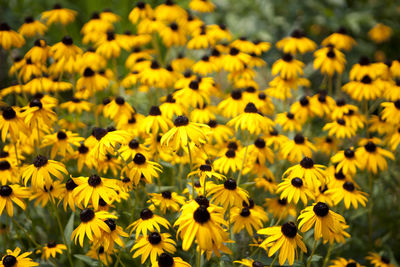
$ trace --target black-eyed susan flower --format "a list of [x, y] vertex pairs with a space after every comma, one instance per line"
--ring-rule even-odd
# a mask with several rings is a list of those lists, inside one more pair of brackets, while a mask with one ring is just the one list
[[301, 178], [295, 177], [296, 178], [286, 179], [282, 181], [282, 182], [277, 185], [276, 193], [280, 193], [280, 198], [283, 199], [287, 199], [288, 202], [291, 203], [297, 204], [300, 200], [306, 205], [310, 199], [314, 199], [314, 195], [313, 191], [312, 191], [304, 185], [303, 181]]
[[375, 252], [370, 252], [366, 258], [368, 260], [376, 267], [395, 267], [395, 266], [387, 256], [383, 255], [382, 256]]
[[101, 75], [95, 72], [89, 67], [88, 67], [84, 69], [82, 77], [78, 79], [76, 86], [76, 90], [75, 97], [78, 98], [87, 99], [92, 96], [95, 92], [103, 90], [108, 86], [109, 82], [109, 80]]
[[275, 75], [279, 74], [281, 78], [290, 80], [291, 79], [296, 78], [299, 76], [303, 75], [303, 71], [304, 63], [298, 60], [293, 58], [294, 57], [290, 54], [284, 54], [282, 58], [276, 61], [272, 66], [272, 74]]
[[94, 158], [98, 159], [98, 158], [106, 156], [108, 152], [114, 152], [118, 144], [123, 144], [127, 142], [127, 140], [130, 136], [128, 132], [123, 130], [116, 130], [112, 126], [106, 129], [98, 127], [94, 127], [92, 133], [93, 138], [91, 138], [92, 145], [87, 144], [87, 146], [91, 148], [91, 154]]
[[355, 129], [351, 127], [346, 119], [337, 119], [337, 120], [325, 124], [322, 130], [327, 131], [329, 136], [334, 136], [340, 139], [349, 138], [353, 137], [356, 133], [355, 134]]
[[396, 100], [398, 101], [390, 102], [383, 102], [381, 105], [383, 108], [381, 115], [381, 118], [387, 122], [393, 124], [399, 124], [400, 122], [400, 116], [399, 118], [400, 112], [400, 100]]
[[12, 217], [14, 213], [13, 210], [13, 202], [25, 211], [26, 205], [22, 199], [24, 198], [28, 198], [31, 194], [30, 189], [26, 187], [22, 187], [17, 184], [13, 184], [9, 185], [4, 185], [0, 186], [0, 216], [3, 212], [4, 208], [6, 208], [7, 212], [10, 217]]
[[134, 24], [135, 24], [141, 19], [145, 18], [149, 18], [153, 16], [153, 10], [150, 5], [144, 2], [140, 1], [138, 2], [137, 2], [135, 7], [131, 10], [128, 17], [130, 21]]
[[70, 131], [63, 131], [61, 130], [57, 132], [56, 133], [44, 136], [42, 142], [41, 146], [45, 147], [50, 146], [52, 146], [51, 151], [50, 157], [54, 159], [57, 153], [59, 156], [64, 157], [68, 154], [72, 154], [74, 151], [73, 146], [78, 147], [80, 146], [80, 142], [84, 140], [84, 138], [83, 137], [79, 137], [77, 133], [74, 133]]
[[174, 127], [164, 134], [161, 139], [161, 145], [176, 151], [180, 148], [187, 147], [189, 142], [194, 142], [198, 147], [206, 143], [207, 139], [206, 132], [207, 134], [208, 125], [198, 123], [190, 122], [186, 116], [182, 115], [177, 117], [174, 121]]
[[160, 225], [167, 229], [171, 226], [169, 222], [164, 218], [160, 216], [153, 213], [150, 209], [146, 208], [140, 212], [140, 218], [131, 224], [126, 228], [132, 228], [129, 233], [131, 234], [135, 231], [136, 236], [138, 236], [142, 233], [143, 235], [147, 235], [149, 232], [153, 232], [155, 231], [160, 232]]
[[103, 246], [98, 246], [92, 245], [89, 250], [86, 254], [89, 257], [95, 260], [96, 260], [100, 259], [103, 264], [108, 265], [112, 263], [112, 258], [110, 254], [105, 250]]
[[228, 171], [236, 172], [236, 171], [241, 169], [243, 162], [243, 155], [240, 153], [232, 149], [230, 149], [226, 151], [224, 155], [215, 160], [213, 164], [216, 171], [217, 171], [224, 174], [228, 174], [230, 172]]
[[72, 113], [76, 112], [76, 113], [80, 114], [84, 111], [89, 112], [91, 109], [92, 104], [89, 102], [77, 98], [73, 98], [69, 101], [65, 102], [60, 105], [61, 108], [66, 109], [67, 109], [68, 113]]
[[144, 155], [140, 153], [136, 153], [132, 161], [122, 169], [122, 172], [133, 181], [136, 186], [142, 178], [147, 183], [152, 183], [153, 178], [157, 178], [160, 171], [161, 173], [161, 165], [155, 162], [148, 160]]
[[185, 202], [185, 198], [184, 196], [180, 196], [178, 193], [169, 191], [164, 191], [159, 194], [157, 193], [149, 193], [150, 198], [151, 199], [146, 202], [154, 204], [149, 207], [154, 210], [155, 208], [159, 209], [164, 215], [168, 209], [169, 210], [173, 212], [177, 212], [180, 208], [180, 205], [183, 205]]
[[285, 113], [280, 113], [276, 115], [275, 123], [281, 125], [284, 132], [285, 131], [301, 131], [302, 127], [302, 125], [301, 121], [299, 121], [298, 117], [296, 117], [293, 113], [289, 112], [283, 112]]
[[331, 263], [330, 267], [365, 267], [354, 260], [352, 259], [347, 259], [341, 257], [331, 261]]
[[77, 13], [76, 11], [70, 9], [64, 8], [59, 4], [55, 4], [52, 10], [45, 11], [41, 13], [41, 18], [46, 21], [46, 23], [48, 26], [55, 23], [59, 23], [63, 25], [69, 24], [75, 20], [75, 17]]
[[28, 258], [32, 252], [25, 252], [21, 254], [21, 249], [17, 246], [14, 251], [7, 249], [6, 253], [2, 258], [0, 262], [0, 266], [9, 267], [28, 267], [39, 266], [39, 263], [34, 262], [31, 258]]
[[268, 176], [258, 177], [254, 179], [255, 184], [257, 188], [261, 188], [265, 191], [267, 191], [271, 193], [275, 193], [276, 187], [277, 187], [277, 183], [275, 182], [275, 178], [272, 174], [272, 176]]
[[348, 182], [343, 183], [343, 185], [335, 188], [330, 188], [327, 192], [332, 194], [332, 198], [334, 201], [335, 205], [336, 205], [342, 201], [342, 199], [344, 203], [347, 210], [352, 205], [356, 210], [358, 207], [359, 202], [361, 205], [365, 207], [366, 206], [367, 198], [367, 194], [364, 192], [360, 191], [358, 185], [352, 182], [348, 181]]
[[251, 134], [259, 134], [263, 130], [271, 130], [274, 125], [273, 121], [267, 117], [264, 116], [259, 113], [254, 103], [249, 102], [246, 106], [243, 113], [237, 116], [230, 120], [227, 124], [229, 126], [234, 126], [236, 131], [240, 128], [243, 131], [247, 130]]
[[121, 190], [114, 179], [103, 178], [95, 174], [94, 174], [87, 178], [83, 177], [72, 178], [74, 182], [77, 186], [73, 191], [73, 196], [76, 203], [83, 203], [84, 207], [87, 207], [90, 202], [96, 210], [98, 207], [99, 199], [101, 198], [108, 204], [112, 204], [113, 200], [116, 195], [116, 190]]
[[250, 236], [253, 236], [253, 229], [256, 231], [262, 228], [263, 224], [261, 218], [258, 216], [259, 214], [248, 207], [238, 208], [240, 207], [234, 207], [231, 211], [231, 219], [233, 223], [233, 225], [232, 229], [234, 233], [239, 233], [241, 230], [246, 229], [246, 230]]
[[381, 96], [382, 92], [381, 87], [378, 81], [376, 81], [372, 80], [370, 76], [368, 74], [364, 76], [363, 76], [361, 80], [359, 81], [351, 81], [343, 86], [342, 89], [345, 92], [349, 94], [351, 98], [358, 101], [367, 100], [374, 100]]
[[47, 30], [47, 26], [43, 24], [43, 23], [39, 21], [34, 19], [34, 18], [30, 16], [25, 18], [24, 22], [18, 30], [18, 32], [22, 35], [26, 37], [32, 37], [36, 35], [44, 35], [44, 34]]
[[230, 118], [235, 117], [243, 112], [247, 104], [243, 98], [242, 91], [240, 90], [233, 90], [230, 95], [230, 97], [221, 101], [218, 105], [218, 109], [224, 117]]
[[314, 52], [314, 58], [315, 56], [314, 64], [314, 68], [320, 70], [322, 74], [325, 74], [332, 77], [335, 73], [339, 74], [343, 73], [345, 66], [346, 60], [344, 54], [337, 49], [332, 46], [328, 46], [320, 49]]
[[361, 154], [356, 154], [354, 148], [349, 148], [344, 150], [343, 150], [336, 153], [331, 159], [332, 162], [337, 164], [336, 169], [337, 171], [342, 170], [344, 174], [348, 174], [353, 175], [356, 173], [357, 169], [362, 169], [363, 167], [362, 161], [357, 157]]
[[338, 30], [327, 37], [322, 41], [322, 45], [324, 46], [333, 45], [336, 49], [348, 51], [352, 49], [351, 48], [357, 44], [355, 40], [349, 35], [348, 34], [346, 28], [342, 27], [341, 26]]
[[11, 29], [9, 25], [6, 23], [1, 23], [0, 26], [0, 45], [1, 45], [3, 49], [8, 50], [12, 47], [14, 47], [18, 48], [24, 45], [25, 41], [22, 35], [18, 33]]
[[184, 261], [179, 257], [173, 257], [167, 253], [163, 252], [158, 258], [156, 262], [152, 263], [152, 267], [160, 267], [158, 266], [167, 267], [188, 267], [192, 266], [188, 263]]
[[215, 8], [215, 4], [214, 4], [209, 0], [204, 0], [206, 1], [200, 0], [191, 0], [189, 4], [190, 9], [192, 9], [192, 10], [204, 13], [212, 12]]
[[393, 153], [378, 146], [382, 142], [377, 138], [371, 139], [363, 139], [358, 143], [362, 146], [358, 148], [355, 153], [363, 167], [362, 169], [366, 168], [369, 172], [370, 171], [375, 174], [380, 170], [386, 170], [388, 165], [386, 158], [394, 160], [394, 156]]
[[299, 247], [304, 253], [308, 251], [305, 245], [302, 240], [302, 237], [298, 233], [298, 228], [294, 222], [288, 222], [280, 226], [275, 226], [262, 229], [258, 230], [257, 233], [263, 235], [269, 236], [259, 245], [262, 249], [268, 250], [268, 257], [270, 257], [274, 254], [279, 250], [279, 264], [282, 265], [287, 261], [291, 266], [293, 263], [297, 253], [297, 247]]
[[300, 163], [287, 169], [282, 176], [285, 178], [298, 178], [302, 179], [305, 185], [312, 190], [320, 186], [325, 184], [326, 180], [325, 173], [325, 166], [317, 164], [314, 164], [314, 162], [311, 158], [305, 157], [300, 161]]
[[27, 133], [28, 128], [24, 122], [22, 115], [19, 110], [15, 107], [13, 107], [9, 106], [2, 109], [2, 114], [0, 117], [0, 122], [1, 138], [3, 142], [5, 142], [8, 134], [10, 134], [9, 135], [13, 141], [17, 141], [19, 138], [20, 134], [25, 133]]
[[90, 241], [94, 241], [94, 238], [101, 239], [103, 231], [110, 234], [111, 230], [104, 221], [108, 219], [117, 219], [117, 217], [107, 212], [103, 211], [94, 212], [92, 209], [85, 209], [80, 212], [80, 218], [81, 222], [79, 226], [72, 232], [71, 240], [75, 240], [75, 245], [79, 239], [80, 246], [83, 247], [84, 237], [87, 236]]
[[103, 246], [105, 251], [112, 252], [114, 247], [114, 243], [115, 243], [121, 247], [124, 247], [124, 243], [121, 237], [128, 237], [129, 235], [123, 231], [122, 227], [116, 224], [115, 220], [113, 219], [108, 219], [103, 222], [108, 226], [110, 232], [104, 232], [101, 237], [96, 243], [101, 245], [102, 246]]
[[63, 250], [67, 250], [67, 249], [66, 245], [62, 244], [57, 244], [57, 243], [53, 241], [49, 241], [42, 249], [42, 259], [46, 259], [47, 261], [50, 257], [52, 258], [56, 258], [56, 254], [59, 253], [59, 254], [63, 254]]
[[136, 250], [132, 257], [135, 258], [141, 256], [141, 263], [143, 264], [147, 259], [150, 255], [150, 260], [152, 264], [156, 262], [157, 256], [161, 255], [165, 251], [169, 253], [174, 253], [176, 250], [175, 245], [176, 247], [176, 242], [171, 239], [171, 235], [167, 233], [151, 232], [149, 235], [140, 237], [130, 251]]
[[343, 230], [343, 225], [345, 225], [345, 219], [341, 215], [330, 210], [328, 204], [321, 202], [317, 202], [319, 203], [315, 203], [311, 206], [306, 207], [301, 213], [298, 218], [299, 222], [299, 228], [302, 232], [306, 232], [314, 226], [314, 239], [318, 240], [322, 238], [325, 241], [332, 240], [334, 235], [340, 234]]
[[231, 47], [229, 53], [224, 55], [221, 62], [223, 69], [229, 72], [232, 72], [239, 71], [245, 68], [251, 57], [247, 54], [240, 51], [237, 48]]
[[193, 200], [182, 207], [182, 213], [173, 226], [179, 226], [177, 233], [182, 239], [182, 249], [185, 251], [189, 250], [195, 238], [199, 247], [199, 248], [205, 250], [213, 250], [213, 245], [219, 246], [221, 243], [227, 240], [228, 235], [224, 228], [227, 224], [223, 217], [222, 209], [214, 205], [210, 205], [208, 201], [205, 197], [199, 197], [195, 200]]
[[304, 157], [311, 157], [312, 155], [312, 151], [316, 150], [315, 146], [305, 137], [301, 134], [296, 134], [293, 140], [286, 139], [284, 140], [280, 140], [283, 142], [280, 142], [281, 151], [280, 151], [283, 157], [287, 159], [291, 162], [301, 161]]
[[5, 185], [8, 183], [18, 183], [19, 181], [18, 173], [18, 169], [16, 165], [19, 162], [14, 162], [10, 159], [2, 158], [0, 158], [0, 184]]
[[315, 42], [314, 42], [310, 39], [306, 37], [304, 32], [300, 30], [297, 29], [292, 32], [290, 36], [284, 38], [276, 43], [276, 47], [281, 50], [285, 53], [289, 53], [294, 54], [298, 53], [303, 54], [312, 51], [317, 47]]
[[50, 200], [50, 202], [55, 202], [56, 200], [62, 196], [64, 190], [64, 186], [60, 181], [56, 181], [47, 186], [45, 185], [41, 188], [35, 188], [29, 198], [30, 201], [35, 200], [34, 206], [36, 207], [40, 204], [44, 208]]
[[211, 196], [211, 202], [222, 205], [226, 209], [229, 207], [241, 207], [243, 202], [248, 202], [248, 198], [249, 196], [247, 191], [239, 187], [234, 179], [227, 179], [224, 183], [211, 188], [207, 194]]
[[173, 0], [166, 0], [163, 4], [159, 5], [154, 9], [154, 13], [157, 19], [161, 21], [176, 21], [180, 18], [185, 17], [187, 17], [187, 11], [180, 6], [176, 4]]
[[68, 173], [66, 169], [64, 164], [53, 160], [48, 160], [45, 156], [39, 155], [34, 159], [32, 164], [24, 168], [22, 172], [22, 179], [26, 185], [31, 178], [31, 183], [34, 188], [43, 188], [46, 184], [46, 186], [50, 186], [52, 182], [51, 175], [59, 179], [59, 180], [63, 180], [63, 175]]
[[211, 165], [207, 164], [202, 164], [198, 169], [189, 173], [187, 177], [194, 176], [194, 175], [199, 177], [200, 181], [201, 184], [205, 184], [207, 178], [210, 179], [215, 178], [219, 180], [223, 180], [227, 178], [223, 175], [214, 171]]
[[157, 106], [152, 106], [149, 111], [149, 115], [144, 118], [141, 123], [141, 128], [145, 133], [150, 134], [157, 135], [159, 132], [160, 129], [163, 133], [166, 133], [173, 124], [171, 120], [163, 116], [162, 115], [160, 108]]

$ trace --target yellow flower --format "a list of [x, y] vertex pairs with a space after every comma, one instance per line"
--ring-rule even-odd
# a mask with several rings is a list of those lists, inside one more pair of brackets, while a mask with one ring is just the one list
[[63, 250], [67, 250], [67, 249], [66, 245], [62, 244], [57, 244], [57, 243], [53, 241], [50, 241], [43, 247], [42, 252], [42, 259], [44, 259], [48, 260], [50, 257], [55, 258], [57, 253], [62, 254], [63, 254]]
[[77, 13], [76, 11], [65, 8], [62, 8], [60, 4], [55, 4], [52, 10], [42, 12], [41, 16], [43, 20], [45, 20], [48, 26], [54, 23], [59, 23], [63, 25], [69, 24], [70, 23], [75, 20], [75, 17]]
[[12, 47], [16, 47], [17, 48], [22, 47], [25, 43], [25, 41], [22, 35], [18, 33], [11, 29], [9, 25], [5, 23], [1, 23], [0, 26], [0, 45], [1, 45], [3, 49], [8, 50]]
[[379, 23], [375, 25], [368, 33], [369, 38], [373, 40], [376, 43], [382, 43], [387, 41], [391, 38], [392, 34], [392, 29], [388, 26], [385, 25], [381, 23]]
[[39, 263], [33, 262], [32, 259], [28, 258], [28, 256], [33, 252], [27, 252], [20, 254], [22, 250], [18, 247], [13, 251], [9, 249], [8, 248], [6, 253], [2, 258], [0, 262], [0, 266], [3, 267], [10, 267], [8, 266], [17, 267], [28, 267], [39, 266]]
[[22, 198], [28, 198], [31, 194], [30, 190], [26, 187], [22, 187], [17, 184], [12, 184], [14, 185], [4, 185], [0, 186], [0, 214], [1, 216], [5, 207], [7, 211], [7, 212], [10, 217], [13, 217], [13, 202], [25, 211], [26, 205], [22, 200]]
[[171, 239], [171, 235], [167, 233], [152, 232], [149, 235], [140, 237], [130, 251], [136, 250], [132, 257], [135, 258], [141, 256], [141, 264], [145, 263], [145, 262], [150, 255], [151, 264], [155, 264], [157, 256], [159, 256], [165, 251], [169, 253], [173, 253], [177, 250], [175, 249], [176, 243]]
[[45, 25], [41, 22], [37, 20], [33, 20], [35, 19], [32, 17], [26, 17], [23, 25], [19, 28], [18, 32], [22, 35], [28, 37], [32, 37], [36, 35], [44, 35], [47, 30], [47, 26]]
[[281, 50], [285, 53], [296, 54], [298, 51], [301, 55], [302, 54], [315, 50], [317, 46], [315, 42], [306, 37], [304, 32], [300, 30], [294, 30], [291, 35], [292, 36], [286, 37], [276, 43], [276, 47]]

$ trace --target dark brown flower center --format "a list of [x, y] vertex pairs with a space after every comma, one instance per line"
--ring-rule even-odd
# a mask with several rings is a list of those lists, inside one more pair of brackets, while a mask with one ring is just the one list
[[293, 222], [287, 222], [281, 226], [281, 231], [283, 234], [284, 235], [289, 238], [294, 238], [296, 236], [297, 232], [297, 227], [295, 223]]
[[318, 216], [321, 217], [325, 217], [329, 212], [329, 208], [327, 204], [322, 202], [318, 202], [313, 208], [314, 213]]
[[49, 248], [53, 248], [56, 247], [57, 243], [56, 245], [56, 242], [52, 241], [50, 241], [47, 243], [47, 247]]
[[224, 188], [230, 190], [235, 190], [237, 188], [237, 184], [235, 180], [231, 179], [227, 179], [224, 183]]
[[88, 184], [93, 187], [95, 187], [101, 184], [102, 181], [100, 176], [99, 176], [95, 174], [94, 174], [90, 176], [88, 180]]
[[66, 183], [66, 189], [69, 191], [71, 191], [77, 187], [77, 184], [72, 180], [74, 179], [69, 178]]
[[201, 224], [203, 224], [209, 221], [210, 219], [210, 213], [208, 211], [206, 206], [202, 206], [202, 204], [199, 208], [198, 207], [194, 213], [193, 217], [195, 221]]
[[204, 172], [208, 171], [206, 172], [208, 172], [212, 171], [212, 167], [211, 166], [207, 164], [204, 164], [200, 166], [200, 170]]
[[299, 188], [303, 186], [303, 182], [302, 179], [301, 179], [297, 177], [295, 179], [294, 177], [291, 181], [291, 183], [294, 187]]
[[305, 140], [304, 136], [301, 134], [296, 134], [294, 138], [294, 142], [297, 144], [304, 144]]
[[148, 237], [148, 241], [153, 245], [155, 245], [159, 244], [162, 240], [161, 235], [157, 232], [154, 232], [150, 233]]
[[179, 116], [174, 120], [174, 124], [176, 127], [185, 126], [189, 124], [189, 121], [187, 117], [183, 115], [180, 116]]
[[377, 148], [375, 144], [373, 142], [369, 141], [365, 146], [364, 144], [364, 147], [366, 151], [371, 153], [375, 152]]
[[169, 191], [163, 191], [161, 194], [164, 199], [171, 199], [172, 197], [172, 193]]
[[249, 208], [245, 207], [246, 208], [243, 208], [240, 214], [240, 216], [245, 217], [246, 217], [250, 216], [250, 212]]
[[91, 221], [95, 216], [95, 214], [93, 210], [89, 209], [85, 209], [81, 211], [80, 216], [80, 220], [85, 223]]
[[351, 159], [349, 158], [354, 158], [355, 155], [354, 150], [350, 149], [346, 149], [344, 152], [345, 157]]
[[247, 113], [258, 113], [258, 111], [254, 103], [251, 102], [247, 104], [244, 110]]
[[161, 267], [173, 267], [174, 263], [173, 257], [166, 253], [162, 253], [159, 257], [158, 262], [158, 266]]
[[10, 169], [11, 167], [10, 163], [6, 160], [2, 160], [4, 161], [0, 161], [0, 171], [4, 171]]
[[267, 143], [263, 140], [265, 139], [259, 138], [257, 139], [256, 139], [254, 143], [257, 148], [261, 149], [265, 148], [266, 144]]
[[231, 149], [229, 149], [225, 154], [226, 157], [229, 158], [234, 158], [235, 156], [235, 151]]
[[59, 140], [65, 140], [67, 137], [66, 133], [62, 131], [59, 131], [57, 134], [58, 141]]
[[33, 160], [33, 165], [37, 168], [39, 168], [45, 166], [47, 164], [48, 160], [45, 156], [39, 155]]
[[150, 209], [146, 208], [144, 209], [140, 212], [140, 216], [142, 220], [147, 220], [152, 218], [153, 217], [153, 213]]
[[12, 107], [7, 107], [3, 109], [3, 111], [2, 115], [5, 120], [11, 120], [15, 118], [16, 117], [16, 113]]
[[116, 225], [115, 220], [112, 219], [108, 219], [104, 221], [112, 232], [113, 231], [116, 229]]
[[146, 162], [146, 158], [143, 154], [139, 153], [136, 153], [136, 154], [133, 160], [135, 164], [140, 165], [144, 164]]
[[157, 106], [152, 106], [150, 110], [149, 115], [154, 116], [161, 116], [161, 111], [159, 107]]
[[3, 258], [3, 262], [2, 262], [5, 267], [10, 267], [14, 266], [17, 262], [17, 260], [15, 256], [11, 255], [7, 255]]
[[7, 197], [11, 195], [13, 191], [11, 187], [7, 185], [3, 185], [5, 186], [1, 186], [0, 189], [0, 196], [5, 197]]
[[231, 93], [231, 97], [236, 100], [238, 100], [242, 98], [242, 92], [239, 90], [233, 90]]
[[117, 98], [116, 96], [115, 102], [119, 105], [124, 105], [125, 101], [125, 99], [123, 97], [119, 96]]
[[355, 187], [353, 183], [351, 182], [346, 182], [343, 184], [343, 188], [347, 191], [352, 192], [355, 190]]
[[88, 68], [85, 68], [83, 75], [85, 77], [91, 77], [95, 75], [95, 73], [91, 68], [87, 67]]

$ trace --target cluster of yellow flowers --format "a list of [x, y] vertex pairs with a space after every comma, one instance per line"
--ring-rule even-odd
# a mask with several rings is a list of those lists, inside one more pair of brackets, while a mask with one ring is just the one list
[[[28, 206], [48, 208], [59, 228], [60, 242], [38, 240], [34, 232], [25, 236], [44, 260], [52, 260], [65, 251], [70, 265], [74, 266], [73, 251], [81, 251], [105, 265], [125, 266], [124, 262], [137, 262], [122, 255], [128, 239], [132, 258], [141, 258], [141, 263], [149, 262], [154, 266], [192, 266], [229, 254], [230, 261], [247, 266], [262, 266], [266, 264], [254, 259], [255, 253], [269, 255], [271, 267], [279, 258], [279, 265], [299, 263], [310, 266], [317, 247], [328, 243], [328, 253], [320, 266], [329, 264], [332, 246], [350, 239], [349, 224], [343, 216], [344, 210], [365, 207], [373, 201], [373, 183], [379, 172], [386, 170], [400, 142], [400, 61], [371, 63], [365, 56], [350, 68], [349, 82], [342, 85], [342, 74], [346, 67], [345, 55], [357, 42], [342, 28], [324, 39], [320, 48], [299, 29], [277, 42], [276, 47], [283, 55], [271, 65], [272, 78], [263, 89], [259, 77], [267, 67], [262, 55], [272, 47], [269, 42], [241, 38], [235, 39], [224, 25], [206, 25], [199, 15], [215, 10], [215, 5], [210, 0], [190, 0], [191, 13], [169, 0], [156, 7], [139, 1], [128, 16], [136, 32], [115, 33], [114, 24], [122, 18], [108, 10], [95, 14], [81, 27], [82, 47], [68, 35], [52, 46], [39, 37], [23, 56], [15, 58], [8, 72], [16, 83], [0, 91], [1, 103], [0, 130], [3, 143], [0, 158], [0, 215], [12, 218], [13, 231], [27, 231], [18, 221], [22, 210], [30, 217], [24, 198], [29, 200]], [[42, 35], [54, 24], [64, 25], [74, 22], [78, 13], [56, 4], [53, 10], [43, 12], [39, 21], [29, 16], [16, 33], [6, 23], [0, 24], [0, 46], [6, 50], [23, 47], [26, 39]], [[324, 76], [322, 90], [309, 95], [311, 83], [305, 76], [301, 55], [314, 51], [314, 68]], [[38, 266], [19, 248], [7, 251], [0, 262], [0, 266]], [[80, 221], [68, 237], [60, 212], [79, 214]], [[375, 42], [384, 42], [392, 35], [386, 26], [379, 24], [368, 33]], [[393, 267], [388, 258], [373, 252], [367, 257], [375, 266]], [[362, 266], [351, 259], [339, 258], [331, 262], [332, 266]], [[237, 256], [231, 251], [235, 243], [253, 254]], [[303, 234], [313, 230], [313, 248], [307, 249]], [[368, 210], [370, 242], [373, 237], [372, 207]], [[123, 77], [117, 59], [124, 62], [127, 70]], [[175, 251], [192, 251], [196, 258]], [[72, 247], [68, 239], [81, 246]], [[359, 183], [370, 185], [362, 190]], [[304, 252], [310, 256], [303, 261]], [[334, 77], [339, 86], [333, 86]]]

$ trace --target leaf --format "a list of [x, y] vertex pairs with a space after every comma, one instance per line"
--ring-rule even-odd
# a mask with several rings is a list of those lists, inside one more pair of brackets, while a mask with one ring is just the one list
[[318, 255], [313, 255], [311, 259], [311, 262], [318, 262], [321, 258], [322, 260], [322, 256]]
[[68, 222], [65, 227], [64, 232], [65, 239], [67, 243], [66, 245], [69, 247], [71, 243], [71, 236], [73, 231], [74, 221], [74, 213], [72, 213], [68, 221]]
[[98, 265], [98, 261], [95, 260], [85, 255], [80, 254], [76, 254], [73, 256], [80, 260], [84, 262], [90, 266], [92, 266], [97, 267]]

